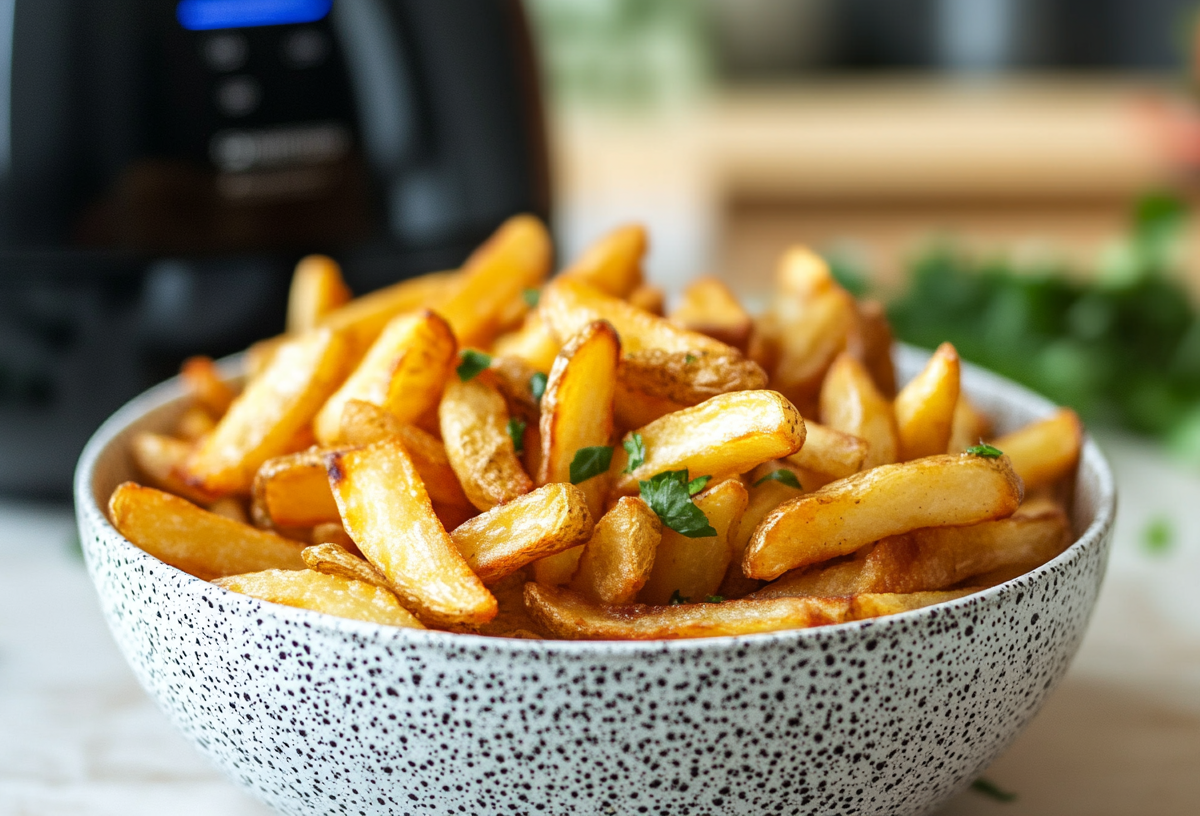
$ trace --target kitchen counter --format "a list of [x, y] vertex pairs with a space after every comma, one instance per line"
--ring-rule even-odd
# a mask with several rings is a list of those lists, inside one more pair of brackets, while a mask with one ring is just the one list
[[[1200, 776], [1194, 770], [1200, 751], [1200, 609], [1194, 600], [1200, 580], [1200, 525], [1189, 524], [1187, 514], [1200, 492], [1200, 473], [1178, 469], [1145, 443], [1117, 434], [1101, 438], [1117, 470], [1121, 504], [1112, 561], [1098, 608], [1077, 660], [1038, 718], [985, 776], [1018, 799], [1005, 804], [969, 790], [943, 809], [942, 816], [1074, 816], [1130, 816], [1150, 811], [1161, 816], [1190, 816], [1200, 810]], [[67, 508], [4, 503], [0, 505], [0, 705], [0, 815], [9, 816], [264, 816], [269, 812], [213, 770], [186, 742], [139, 688], [105, 628], [77, 548], [72, 515]], [[1175, 538], [1163, 551], [1151, 551], [1142, 543], [1145, 525], [1160, 517], [1168, 519]]]

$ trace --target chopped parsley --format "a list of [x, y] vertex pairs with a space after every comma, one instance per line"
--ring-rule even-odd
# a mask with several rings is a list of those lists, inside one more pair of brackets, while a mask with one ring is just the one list
[[971, 783], [971, 789], [974, 791], [989, 797], [997, 801], [1005, 803], [1010, 803], [1018, 799], [1016, 794], [1005, 790], [999, 787], [994, 783], [984, 778], [980, 778]]
[[685, 470], [661, 472], [648, 480], [639, 481], [640, 496], [659, 517], [664, 525], [689, 538], [698, 538], [714, 536], [718, 533], [709, 523], [704, 513], [692, 501], [689, 491], [688, 472]]
[[721, 603], [725, 600], [724, 596], [718, 595], [708, 595], [706, 598], [706, 602], [711, 603]]
[[982, 439], [978, 445], [967, 448], [964, 453], [985, 458], [998, 458], [1002, 456], [1003, 452], [997, 448], [982, 442]]
[[547, 375], [541, 372], [535, 372], [530, 379], [530, 389], [534, 399], [540, 401], [545, 391], [548, 380]]
[[682, 596], [677, 588], [672, 594], [669, 600], [669, 605], [673, 606], [676, 605], [686, 604], [690, 602], [690, 597]]
[[456, 371], [461, 381], [465, 382], [471, 380], [490, 366], [492, 358], [489, 354], [472, 349], [467, 349], [462, 351]]
[[803, 489], [794, 472], [786, 468], [782, 468], [771, 472], [758, 479], [753, 485], [754, 488], [768, 481], [777, 481], [795, 489]]
[[690, 353], [685, 354], [685, 364], [689, 365], [695, 363], [698, 359], [695, 354]]
[[526, 422], [516, 417], [513, 417], [508, 420], [507, 427], [508, 434], [513, 442], [515, 452], [518, 454], [523, 453], [524, 435], [526, 428]]
[[572, 484], [578, 484], [607, 471], [610, 465], [613, 452], [613, 448], [608, 446], [594, 446], [578, 449], [570, 465], [570, 479]]
[[712, 475], [705, 475], [692, 480], [687, 484], [689, 496], [694, 496], [703, 490], [712, 479]]
[[628, 462], [626, 467], [622, 472], [626, 474], [632, 473], [635, 469], [641, 466], [645, 462], [646, 451], [643, 439], [641, 435], [635, 432], [630, 438], [623, 441], [623, 447], [628, 455]]
[[522, 296], [526, 304], [531, 308], [536, 308], [540, 300], [540, 289], [532, 288], [523, 289]]

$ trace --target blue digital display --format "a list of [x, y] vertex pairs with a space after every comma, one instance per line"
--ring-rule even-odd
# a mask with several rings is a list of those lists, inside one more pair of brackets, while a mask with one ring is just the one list
[[333, 0], [179, 0], [175, 16], [185, 29], [196, 31], [278, 25], [310, 23], [320, 20], [329, 14]]

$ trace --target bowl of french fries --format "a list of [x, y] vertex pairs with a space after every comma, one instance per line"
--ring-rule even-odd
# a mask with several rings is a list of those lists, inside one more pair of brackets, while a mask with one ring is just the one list
[[644, 229], [619, 227], [551, 278], [551, 239], [539, 221], [523, 215], [508, 222], [458, 270], [429, 274], [353, 299], [329, 258], [305, 258], [293, 279], [287, 332], [220, 364], [201, 357], [112, 416], [86, 447], [76, 475], [76, 504], [86, 559], [110, 628], [141, 683], [187, 736], [232, 778], [284, 813], [920, 813], [960, 791], [1016, 736], [1065, 672], [1081, 640], [1104, 573], [1116, 504], [1111, 472], [1074, 413], [962, 361], [948, 343], [931, 353], [894, 345], [881, 305], [852, 298], [813, 252], [799, 246], [783, 254], [768, 311], [750, 315], [720, 280], [699, 278], [665, 315], [663, 294], [643, 282]]

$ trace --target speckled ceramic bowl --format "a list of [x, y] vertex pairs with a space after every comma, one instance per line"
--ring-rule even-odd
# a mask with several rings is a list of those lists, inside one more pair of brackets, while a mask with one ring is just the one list
[[[127, 405], [100, 429], [83, 454], [75, 482], [78, 517], [86, 558], [110, 628], [142, 685], [205, 755], [257, 796], [286, 814], [738, 814], [908, 814], [925, 812], [963, 788], [1011, 742], [1062, 677], [1080, 643], [1104, 573], [1115, 507], [1112, 473], [1095, 444], [1086, 443], [1075, 494], [1074, 517], [1078, 539], [1064, 554], [1035, 571], [975, 596], [885, 619], [800, 631], [689, 641], [630, 643], [505, 640], [376, 626], [275, 605], [225, 591], [156, 561], [113, 530], [101, 510], [115, 484], [134, 475], [126, 447], [132, 430], [164, 428], [179, 409], [180, 385], [170, 381]], [[965, 387], [1005, 430], [1049, 411], [1051, 404], [994, 375], [968, 369]], [[901, 349], [901, 373], [915, 371], [923, 355]]]

